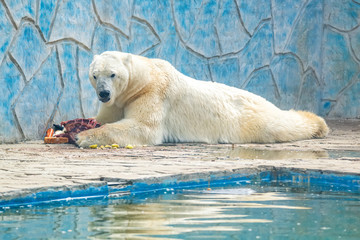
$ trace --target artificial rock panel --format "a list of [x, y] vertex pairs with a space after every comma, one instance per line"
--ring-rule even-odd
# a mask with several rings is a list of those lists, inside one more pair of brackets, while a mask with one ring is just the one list
[[92, 117], [96, 115], [100, 104], [88, 79], [88, 68], [94, 55], [107, 50], [118, 50], [169, 60], [180, 72], [200, 80], [217, 82], [245, 89], [262, 96], [284, 109], [293, 109], [309, 110], [327, 117], [360, 118], [359, 94], [360, 88], [360, 0], [329, 0], [325, 1], [307, 0], [188, 0], [153, 1], [149, 0], [77, 0], [2, 0], [0, 4], [0, 114], [2, 118], [0, 129], [0, 142], [13, 142], [29, 139], [41, 139], [45, 131], [52, 123], [79, 117]]

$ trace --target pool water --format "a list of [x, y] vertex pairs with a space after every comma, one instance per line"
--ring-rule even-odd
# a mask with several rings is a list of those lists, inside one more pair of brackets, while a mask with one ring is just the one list
[[215, 188], [206, 186], [184, 190], [165, 189], [160, 192], [131, 195], [119, 198], [105, 197], [94, 199], [71, 200], [54, 202], [45, 204], [0, 208], [0, 239], [155, 239], [308, 239], [360, 239], [360, 193], [337, 191], [324, 191], [318, 188], [300, 187], [294, 187], [289, 183], [277, 183], [275, 184], [253, 184], [244, 186], [240, 184], [232, 184]]

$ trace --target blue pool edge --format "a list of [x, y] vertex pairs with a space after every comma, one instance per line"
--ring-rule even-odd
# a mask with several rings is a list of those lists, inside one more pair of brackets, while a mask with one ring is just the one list
[[84, 184], [65, 186], [34, 189], [27, 189], [3, 193], [0, 196], [0, 207], [4, 208], [39, 204], [57, 201], [65, 201], [88, 198], [122, 197], [123, 196], [162, 191], [169, 189], [186, 189], [200, 187], [217, 187], [227, 185], [231, 185], [244, 186], [252, 184], [266, 184], [291, 183], [292, 187], [310, 188], [315, 186], [319, 191], [342, 192], [360, 193], [360, 175], [326, 171], [282, 168], [268, 167], [263, 167], [256, 169], [239, 169], [230, 171], [212, 172], [179, 175], [156, 178], [157, 177], [135, 180], [104, 178], [95, 182]]

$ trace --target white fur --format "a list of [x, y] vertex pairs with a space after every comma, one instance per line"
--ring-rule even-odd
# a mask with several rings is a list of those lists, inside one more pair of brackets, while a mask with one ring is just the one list
[[[255, 142], [262, 143], [291, 141], [316, 137], [323, 137], [328, 133], [328, 129], [323, 119], [311, 113], [294, 111], [283, 111], [261, 97], [243, 90], [217, 83], [195, 80], [180, 73], [168, 62], [158, 59], [152, 59], [120, 52], [105, 52], [99, 56], [95, 56], [90, 68], [89, 75], [91, 81], [98, 94], [105, 89], [110, 91], [110, 101], [103, 103], [96, 120], [105, 125], [99, 128], [86, 131], [79, 134], [77, 142], [79, 146], [86, 147], [92, 144], [107, 144], [116, 143], [120, 145], [133, 144], [160, 144], [164, 142], [194, 142], [217, 143], [238, 143]], [[111, 74], [116, 74], [112, 79]]]

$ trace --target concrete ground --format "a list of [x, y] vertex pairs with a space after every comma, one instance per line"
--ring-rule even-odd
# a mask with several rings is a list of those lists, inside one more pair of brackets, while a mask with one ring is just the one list
[[41, 141], [35, 141], [16, 144], [6, 144], [0, 145], [0, 199], [18, 197], [20, 193], [29, 193], [66, 186], [70, 188], [82, 185], [102, 183], [106, 181], [125, 181], [132, 180], [145, 182], [150, 179], [162, 179], [177, 175], [190, 175], [194, 177], [198, 174], [204, 174], [218, 172], [232, 172], [243, 169], [258, 170], [265, 167], [284, 168], [303, 170], [318, 170], [326, 172], [331, 172], [360, 175], [360, 119], [355, 120], [327, 120], [331, 131], [328, 137], [324, 139], [317, 139], [277, 144], [224, 144], [218, 145], [196, 144], [171, 144], [159, 146], [137, 146], [133, 149], [80, 149], [70, 144], [53, 145], [45, 144]]

